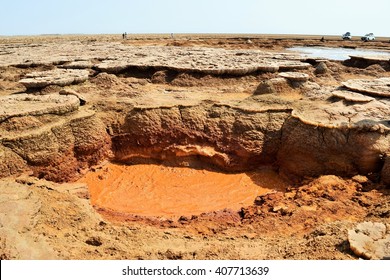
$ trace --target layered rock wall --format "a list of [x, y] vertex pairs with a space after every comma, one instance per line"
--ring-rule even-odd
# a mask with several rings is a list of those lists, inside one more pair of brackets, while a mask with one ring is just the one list
[[293, 117], [288, 120], [283, 127], [283, 136], [281, 140], [282, 144], [278, 153], [278, 164], [283, 172], [290, 175], [305, 176], [317, 176], [327, 174], [331, 174], [343, 176], [352, 176], [358, 174], [380, 173], [384, 163], [384, 155], [390, 151], [390, 137], [388, 134], [361, 128], [315, 126], [303, 122], [299, 119]]
[[274, 111], [268, 110], [246, 111], [242, 109], [224, 105], [202, 104], [195, 106], [175, 106], [168, 108], [135, 108], [127, 115], [126, 120], [119, 134], [113, 137], [113, 146], [115, 158], [121, 161], [125, 161], [135, 157], [149, 157], [159, 159], [166, 159], [170, 157], [196, 155], [210, 159], [214, 163], [221, 167], [232, 170], [255, 168], [260, 164], [271, 164], [276, 157], [281, 137], [281, 127], [289, 114], [289, 109], [282, 109]]
[[[255, 168], [263, 164], [272, 164], [278, 167], [281, 172], [293, 178], [302, 178], [306, 176], [316, 177], [325, 174], [333, 174], [343, 176], [353, 176], [357, 174], [380, 174], [383, 167], [386, 155], [390, 150], [390, 139], [387, 133], [383, 131], [377, 131], [371, 127], [323, 126], [314, 123], [306, 123], [292, 114], [290, 109], [272, 110], [268, 109], [249, 111], [242, 108], [211, 104], [202, 104], [195, 106], [177, 106], [161, 108], [135, 108], [128, 113], [124, 126], [114, 133], [113, 142], [113, 150], [116, 160], [126, 162], [138, 157], [168, 160], [176, 157], [191, 156], [199, 156], [227, 170], [245, 170]], [[386, 183], [389, 182], [384, 168], [381, 176]]]
[[[262, 165], [273, 165], [287, 175], [298, 178], [328, 174], [347, 176], [359, 174], [380, 174], [383, 182], [389, 185], [390, 123], [389, 78], [351, 80], [340, 83], [343, 87], [318, 85], [322, 74], [315, 71], [310, 64], [301, 62], [298, 55], [266, 52], [257, 50], [229, 50], [213, 48], [148, 46], [138, 47], [119, 44], [84, 44], [73, 42], [65, 48], [70, 53], [64, 58], [62, 44], [34, 46], [34, 52], [27, 46], [21, 46], [13, 53], [5, 54], [1, 66], [29, 67], [33, 65], [44, 65], [52, 70], [28, 73], [19, 81], [29, 93], [1, 97], [0, 120], [0, 177], [31, 170], [36, 176], [58, 181], [72, 180], [86, 168], [113, 154], [114, 160], [126, 163], [138, 158], [165, 160], [187, 157], [196, 157], [230, 171], [254, 169]], [[161, 70], [169, 70], [181, 75], [203, 74], [224, 84], [226, 76], [242, 76], [255, 75], [260, 83], [252, 96], [244, 86], [214, 91], [204, 86], [204, 92], [173, 88], [181, 85], [172, 83], [168, 88], [169, 81]], [[99, 110], [109, 103], [111, 112], [107, 112], [105, 124], [91, 109], [78, 109], [88, 101], [72, 89], [64, 89], [53, 95], [41, 95], [65, 86], [80, 89], [94, 99], [91, 108]], [[134, 70], [155, 72], [150, 81], [143, 80], [143, 92], [127, 76]], [[244, 98], [225, 99], [222, 93], [238, 91], [248, 95]], [[242, 81], [253, 81], [253, 77], [242, 77]], [[119, 91], [113, 93], [109, 90], [116, 85]], [[125, 106], [124, 110], [117, 110], [116, 106]], [[108, 79], [116, 82], [98, 83]], [[52, 56], [46, 56], [48, 50], [52, 51]], [[98, 72], [116, 73], [116, 76]], [[93, 75], [97, 76], [85, 83]]]
[[[0, 176], [3, 177], [31, 170], [36, 176], [56, 181], [66, 181], [75, 179], [80, 171], [109, 156], [110, 140], [105, 131], [105, 126], [100, 119], [96, 117], [95, 112], [87, 110], [78, 110], [79, 100], [74, 96], [63, 96], [59, 95], [41, 96], [19, 95], [2, 98], [4, 103], [3, 120], [0, 124]], [[13, 113], [19, 109], [19, 114]]]

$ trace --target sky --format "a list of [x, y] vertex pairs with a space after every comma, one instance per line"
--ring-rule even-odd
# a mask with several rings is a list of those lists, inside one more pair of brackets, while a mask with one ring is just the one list
[[377, 36], [383, 36], [390, 37], [390, 0], [384, 0], [273, 0], [143, 0], [10, 0], [1, 0], [0, 11], [0, 35], [79, 34], [120, 34], [124, 32], [130, 33], [238, 33], [261, 34], [302, 34], [325, 35], [339, 35], [348, 31], [357, 36], [372, 32]]

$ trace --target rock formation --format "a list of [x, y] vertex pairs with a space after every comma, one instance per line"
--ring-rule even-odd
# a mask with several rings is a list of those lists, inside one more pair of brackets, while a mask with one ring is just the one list
[[113, 144], [113, 149], [116, 160], [124, 162], [136, 157], [148, 157], [160, 159], [167, 159], [179, 156], [197, 155], [227, 170], [242, 170], [254, 168], [259, 164], [272, 163], [276, 157], [277, 150], [280, 144], [281, 129], [285, 120], [289, 117], [291, 110], [288, 104], [260, 105], [253, 107], [247, 104], [230, 105], [226, 104], [209, 104], [201, 102], [193, 105], [174, 105], [148, 108], [136, 107], [128, 113], [124, 124], [118, 132], [114, 131]]
[[389, 57], [385, 56], [380, 56], [360, 55], [350, 55], [350, 59], [347, 60], [343, 63], [349, 66], [362, 68], [366, 68], [370, 66], [371, 65], [377, 65], [375, 64], [382, 66], [385, 70], [389, 71], [390, 69], [390, 61]]
[[[66, 42], [62, 40], [37, 44], [0, 44], [0, 258], [39, 259], [145, 258], [154, 259], [160, 258], [305, 259], [352, 259], [358, 257], [376, 259], [388, 255], [390, 162], [390, 124], [389, 73], [384, 72], [386, 61], [377, 61], [368, 69], [350, 68], [337, 62], [325, 62], [329, 70], [312, 67], [324, 61], [303, 59], [297, 55], [274, 51], [282, 46], [279, 40], [266, 40], [273, 48], [272, 53], [260, 50], [259, 40], [253, 38], [251, 45], [244, 40], [227, 40], [223, 50], [216, 39], [213, 48], [205, 47], [206, 41], [196, 41], [194, 47], [185, 47], [191, 40], [168, 42], [147, 41], [143, 46], [137, 40], [118, 43], [97, 40]], [[94, 203], [91, 187], [95, 182], [102, 199], [112, 198], [112, 185], [123, 186], [122, 180], [135, 181], [126, 176], [120, 177], [108, 167], [114, 163], [122, 170], [123, 164], [158, 163], [176, 174], [210, 169], [231, 181], [226, 172], [240, 172], [246, 179], [233, 184], [242, 190], [251, 183], [258, 197], [250, 195], [245, 206], [239, 198], [234, 210], [208, 208], [181, 218], [150, 217], [111, 208], [105, 204]], [[140, 175], [160, 191], [159, 177], [142, 165], [135, 165], [135, 169], [123, 169], [124, 174]], [[140, 207], [148, 207], [143, 201], [152, 195], [146, 184], [141, 183], [145, 196], [138, 198], [137, 187], [131, 190]], [[166, 183], [173, 192], [187, 190], [185, 178], [182, 187]], [[119, 196], [124, 205], [129, 205], [127, 186]], [[92, 183], [73, 182], [83, 176], [90, 176]], [[158, 171], [170, 178], [161, 166], [153, 165]], [[180, 203], [187, 203], [185, 197], [192, 194], [182, 193]], [[378, 222], [354, 226], [368, 219]], [[216, 198], [225, 189], [216, 187]], [[257, 194], [259, 187], [264, 188], [265, 194]], [[236, 190], [224, 193], [229, 198]], [[178, 214], [184, 209], [175, 206]], [[151, 215], [160, 216], [160, 209]], [[195, 174], [195, 189], [199, 179]]]
[[268, 94], [275, 93], [276, 91], [274, 87], [272, 82], [269, 80], [265, 80], [267, 81], [262, 81], [256, 89], [254, 93], [255, 94]]
[[27, 88], [42, 88], [51, 85], [65, 86], [73, 84], [81, 83], [87, 80], [89, 72], [86, 70], [81, 70], [59, 69], [54, 69], [54, 70], [38, 72], [34, 72], [27, 74], [25, 78], [19, 81]]
[[0, 173], [1, 177], [19, 173], [30, 170], [37, 176], [57, 181], [66, 181], [76, 177], [79, 171], [107, 157], [110, 142], [105, 132], [105, 127], [93, 111], [85, 110], [79, 111], [80, 101], [78, 97], [71, 95], [60, 95], [56, 94], [44, 95], [19, 94], [1, 97], [2, 109], [0, 113], [0, 148], [1, 166]]
[[364, 222], [359, 224], [353, 229], [348, 231], [348, 241], [349, 241], [351, 250], [358, 256], [362, 257], [366, 259], [382, 259], [390, 256], [390, 231], [386, 225], [382, 223]]
[[309, 79], [309, 75], [308, 75], [304, 73], [296, 72], [281, 72], [283, 73], [279, 73], [279, 76], [287, 79], [293, 82], [305, 82]]
[[361, 94], [354, 92], [342, 90], [337, 90], [332, 92], [332, 96], [352, 102], [369, 102], [374, 100], [374, 98], [372, 97]]
[[315, 69], [314, 73], [318, 75], [325, 74], [328, 72], [329, 72], [329, 68], [327, 66], [325, 62], [321, 61], [322, 62], [319, 62]]
[[[122, 111], [119, 124], [108, 123], [104, 124], [88, 109], [78, 110], [79, 106], [85, 104], [86, 98], [73, 90], [64, 88], [59, 94], [46, 96], [24, 95], [4, 97], [5, 111], [0, 117], [6, 132], [2, 136], [2, 157], [14, 158], [14, 164], [3, 168], [2, 174], [9, 174], [32, 167], [37, 174], [58, 180], [65, 180], [53, 171], [49, 171], [49, 165], [65, 167], [64, 178], [72, 177], [81, 168], [106, 156], [109, 143], [105, 125], [113, 141], [113, 152], [115, 160], [125, 162], [138, 158], [170, 159], [180, 156], [196, 156], [228, 170], [243, 170], [255, 168], [263, 164], [273, 164], [282, 172], [296, 178], [333, 174], [349, 176], [373, 173], [380, 174], [389, 153], [389, 100], [373, 98], [389, 96], [389, 78], [366, 80], [350, 80], [342, 83], [348, 90], [332, 87], [327, 88], [310, 81], [307, 73], [296, 71], [309, 69], [312, 65], [300, 61], [296, 55], [280, 53], [271, 53], [255, 50], [231, 50], [211, 48], [146, 46], [136, 47], [113, 43], [87, 45], [73, 43], [68, 47], [42, 45], [20, 54], [27, 64], [57, 66], [65, 68], [27, 74], [20, 82], [28, 88], [37, 88], [52, 85], [65, 86], [84, 81], [88, 78], [89, 70], [67, 69], [91, 67], [99, 73], [91, 79], [91, 84], [106, 92], [115, 86], [124, 91], [134, 88], [113, 73], [128, 71], [148, 72], [153, 83], [168, 84], [175, 76], [184, 78], [191, 75], [236, 76], [266, 72], [269, 78], [262, 81], [255, 91], [255, 95], [242, 100], [211, 99], [206, 93], [202, 98], [189, 94], [178, 97], [172, 94], [160, 94], [156, 99], [151, 92], [142, 99], [133, 94], [123, 93], [128, 97], [120, 102], [129, 109]], [[3, 65], [27, 66], [19, 61], [11, 62], [8, 55], [4, 55]], [[66, 58], [61, 55], [60, 48], [74, 49]], [[288, 98], [288, 93], [294, 91], [301, 96], [293, 101]], [[6, 130], [11, 126], [21, 128], [20, 132], [13, 134]], [[41, 54], [50, 48], [53, 55], [49, 58]], [[32, 135], [29, 130], [39, 127], [39, 132]], [[109, 93], [101, 93], [102, 97], [112, 100]], [[21, 105], [27, 102], [34, 105], [27, 109]], [[382, 179], [388, 184], [387, 175], [382, 171]], [[28, 47], [21, 46], [17, 53]], [[71, 167], [70, 161], [77, 162]]]
[[[280, 69], [284, 71], [296, 69], [309, 69], [310, 64], [299, 61], [299, 56], [294, 56], [290, 54], [276, 54], [262, 51], [246, 50], [241, 51], [210, 48], [145, 46], [128, 46], [116, 43], [97, 44], [86, 44], [79, 42], [58, 44], [44, 44], [34, 47], [33, 51], [29, 45], [21, 45], [11, 53], [3, 54], [0, 66], [9, 66], [28, 67], [38, 65], [54, 65], [65, 68], [63, 74], [68, 72], [71, 77], [70, 69], [78, 69], [95, 68], [102, 72], [117, 73], [130, 68], [146, 69], [153, 68], [157, 70], [166, 69], [181, 72], [200, 72], [206, 74], [220, 75], [224, 74], [235, 75], [244, 75], [259, 71], [266, 72], [276, 72]], [[39, 73], [30, 78], [39, 78], [37, 79], [24, 81], [26, 86], [35, 87], [39, 86], [47, 81]], [[53, 74], [47, 73], [54, 77], [59, 73], [57, 69]], [[85, 73], [75, 70], [79, 73]]]
[[355, 91], [368, 94], [368, 95], [382, 97], [390, 97], [390, 78], [380, 78], [378, 79], [367, 80], [365, 79], [359, 79], [349, 80], [345, 82], [342, 83], [344, 86], [353, 91]]

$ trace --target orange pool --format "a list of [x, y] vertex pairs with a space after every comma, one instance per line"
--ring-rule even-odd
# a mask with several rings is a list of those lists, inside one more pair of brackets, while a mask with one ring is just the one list
[[162, 165], [147, 164], [131, 165], [121, 165], [109, 163], [100, 170], [86, 174], [79, 182], [84, 182], [88, 184], [92, 204], [98, 207], [117, 212], [148, 216], [155, 216], [172, 217], [184, 215], [194, 215], [206, 212], [227, 209], [238, 210], [242, 207], [251, 205], [257, 196], [278, 189], [285, 189], [286, 183], [271, 169], [244, 173], [230, 174], [201, 169], [194, 169], [182, 167], [169, 167]]

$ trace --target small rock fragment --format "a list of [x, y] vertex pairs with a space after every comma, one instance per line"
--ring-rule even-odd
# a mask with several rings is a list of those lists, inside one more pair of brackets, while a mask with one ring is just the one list
[[159, 84], [163, 84], [167, 82], [167, 71], [158, 71], [154, 73], [151, 78], [151, 82], [156, 84], [161, 83]]
[[85, 242], [87, 244], [92, 246], [96, 246], [97, 247], [102, 245], [103, 244], [100, 237], [92, 237], [88, 238]]
[[84, 96], [71, 89], [64, 89], [59, 92], [60, 95], [72, 95], [77, 97], [80, 101], [80, 106], [82, 106], [86, 104], [87, 102]]
[[318, 75], [319, 74], [325, 74], [330, 71], [329, 70], [325, 62], [320, 62], [316, 67], [315, 71], [313, 72]]
[[256, 89], [254, 93], [255, 95], [264, 94], [275, 93], [275, 89], [272, 83], [268, 80], [264, 81], [262, 81]]

